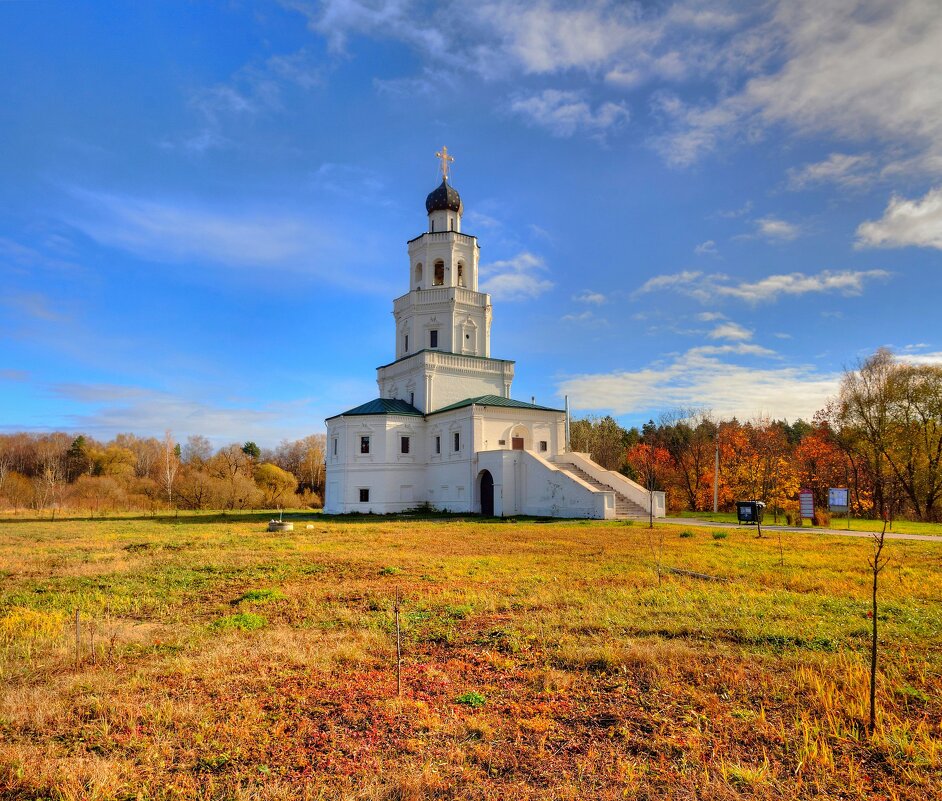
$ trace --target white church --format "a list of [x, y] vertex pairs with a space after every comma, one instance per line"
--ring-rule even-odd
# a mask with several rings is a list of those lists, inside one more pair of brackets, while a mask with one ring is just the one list
[[566, 411], [511, 399], [514, 361], [490, 357], [492, 307], [489, 295], [478, 290], [479, 246], [475, 237], [461, 231], [463, 204], [457, 191], [448, 182], [450, 155], [441, 148], [442, 182], [427, 198], [428, 230], [408, 242], [408, 291], [393, 301], [395, 324], [395, 359], [377, 369], [378, 398], [327, 419], [327, 439], [325, 513], [396, 513], [425, 504], [442, 511], [480, 513], [485, 516], [538, 516], [610, 519], [664, 515], [664, 493], [651, 493], [619, 473], [608, 471], [592, 461], [589, 454], [570, 452], [567, 441], [568, 425]]

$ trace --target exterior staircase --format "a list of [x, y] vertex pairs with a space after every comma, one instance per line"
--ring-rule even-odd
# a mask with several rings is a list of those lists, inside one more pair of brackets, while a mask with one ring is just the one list
[[556, 463], [556, 467], [578, 478], [601, 491], [613, 491], [615, 495], [615, 516], [620, 519], [649, 520], [649, 510], [629, 499], [613, 488], [592, 477], [576, 465]]

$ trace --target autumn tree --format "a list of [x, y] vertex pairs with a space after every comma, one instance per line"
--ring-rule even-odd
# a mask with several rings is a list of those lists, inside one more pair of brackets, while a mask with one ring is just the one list
[[209, 439], [202, 435], [190, 435], [182, 448], [181, 456], [183, 463], [190, 466], [201, 467], [212, 457], [213, 449]]
[[835, 415], [835, 423], [842, 446], [866, 459], [873, 482], [875, 512], [889, 511], [888, 485], [890, 481], [899, 488], [917, 518], [931, 521], [939, 516], [939, 503], [942, 496], [942, 367], [930, 365], [914, 365], [897, 361], [890, 351], [882, 349], [843, 376]]
[[672, 472], [686, 508], [697, 511], [706, 508], [705, 500], [709, 497], [714, 465], [716, 425], [708, 411], [695, 409], [672, 411], [661, 416], [658, 435], [661, 445], [669, 454]]
[[173, 489], [180, 463], [179, 456], [179, 447], [174, 441], [171, 432], [167, 430], [162, 444], [161, 459], [161, 481], [167, 500], [168, 506], [172, 508], [173, 504]]
[[9, 471], [6, 475], [4, 482], [2, 496], [15, 512], [32, 504], [34, 490], [33, 484], [27, 476], [15, 471]]
[[272, 463], [263, 463], [255, 466], [254, 475], [255, 481], [262, 494], [261, 504], [266, 508], [281, 508], [287, 505], [294, 505], [296, 498], [295, 492], [298, 482], [294, 475]]
[[637, 441], [638, 431], [632, 433], [622, 428], [610, 415], [602, 418], [590, 416], [584, 419], [573, 421], [570, 426], [570, 446], [573, 451], [590, 454], [594, 461], [608, 470], [620, 470], [624, 467], [626, 450]]

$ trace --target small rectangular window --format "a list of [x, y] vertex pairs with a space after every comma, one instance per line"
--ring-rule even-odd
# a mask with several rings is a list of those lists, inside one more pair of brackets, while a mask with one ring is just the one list
[[455, 432], [453, 436], [454, 438], [454, 451], [456, 452], [460, 450], [460, 436], [459, 432]]
[[441, 437], [436, 435], [435, 440], [435, 451], [436, 455], [441, 453]]
[[408, 352], [409, 350], [409, 337], [407, 333], [404, 337], [404, 352]]
[[337, 457], [338, 451], [338, 438], [333, 438], [333, 455]]
[[539, 450], [542, 452], [546, 452], [548, 449], [548, 445], [547, 441], [540, 441], [539, 446]]
[[414, 407], [414, 392], [410, 392], [410, 405], [413, 405]]
[[502, 439], [498, 441], [498, 443], [499, 445], [504, 446], [506, 445], [506, 440], [504, 439]]
[[400, 441], [401, 443], [401, 454], [410, 454], [410, 436], [402, 436]]
[[369, 488], [359, 488], [359, 501], [362, 503], [369, 502], [370, 498], [370, 492]]
[[438, 348], [438, 330], [430, 330], [430, 348]]
[[360, 436], [360, 454], [370, 454], [370, 436]]

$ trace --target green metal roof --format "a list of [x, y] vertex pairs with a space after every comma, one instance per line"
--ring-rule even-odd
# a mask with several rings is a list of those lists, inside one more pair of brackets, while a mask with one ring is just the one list
[[476, 397], [469, 398], [436, 410], [428, 414], [436, 414], [474, 405], [527, 409], [533, 410], [559, 412], [564, 413], [564, 410], [556, 409], [493, 395], [484, 395]]
[[398, 399], [378, 398], [327, 419], [331, 419], [335, 417], [350, 416], [385, 415], [391, 414], [422, 417], [423, 413], [408, 402]]

